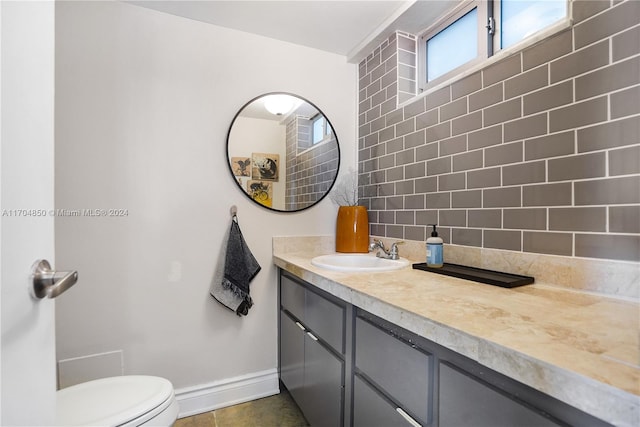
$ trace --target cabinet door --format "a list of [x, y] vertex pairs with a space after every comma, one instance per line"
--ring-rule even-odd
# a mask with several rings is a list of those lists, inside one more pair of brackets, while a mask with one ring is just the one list
[[462, 427], [466, 426], [481, 427], [511, 427], [515, 426], [522, 427], [529, 426], [533, 427], [558, 426], [554, 422], [522, 404], [511, 399], [487, 385], [464, 373], [440, 362], [439, 427]]
[[357, 376], [354, 380], [354, 422], [353, 427], [401, 427], [405, 426], [418, 427], [419, 425], [416, 421], [411, 422], [406, 418], [390, 403], [386, 400], [375, 390]]
[[399, 403], [401, 407], [415, 415], [423, 424], [428, 424], [431, 418], [432, 407], [431, 376], [432, 356], [411, 346], [361, 318], [356, 318], [356, 338], [355, 361], [356, 367], [386, 393], [393, 400]]
[[304, 401], [301, 407], [302, 411], [312, 427], [335, 427], [342, 426], [342, 414], [344, 394], [343, 389], [343, 362], [328, 350], [308, 332], [305, 336]]
[[286, 314], [280, 310], [280, 378], [296, 402], [300, 405], [304, 398], [303, 394], [304, 378], [304, 331]]

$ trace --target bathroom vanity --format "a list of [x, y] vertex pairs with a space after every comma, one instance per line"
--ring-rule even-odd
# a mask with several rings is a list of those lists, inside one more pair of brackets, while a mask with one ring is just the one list
[[485, 367], [467, 358], [372, 314], [342, 301], [285, 271], [280, 271], [280, 378], [298, 404], [312, 426], [339, 426], [372, 427], [432, 425], [458, 427], [467, 425], [480, 426], [558, 426], [566, 424], [580, 426], [604, 426], [608, 424]]
[[[541, 332], [551, 333], [549, 314], [556, 306], [545, 307], [545, 300], [563, 298], [572, 317], [581, 311], [588, 317], [612, 301], [597, 301], [597, 297], [573, 294], [533, 285], [516, 290], [502, 289], [413, 270], [409, 268], [394, 272], [353, 274], [323, 270], [310, 264], [311, 252], [284, 253], [274, 251], [274, 262], [279, 268], [280, 315], [279, 338], [280, 379], [296, 401], [312, 426], [477, 426], [526, 425], [539, 426], [572, 425], [579, 426], [634, 425], [638, 418], [638, 370], [623, 363], [615, 365], [605, 356], [598, 365], [585, 369], [584, 363], [599, 363], [587, 352], [604, 350], [580, 348], [586, 344], [598, 348], [597, 331], [590, 337], [578, 330], [573, 337], [566, 331], [554, 330], [566, 336], [540, 337]], [[612, 326], [629, 315], [637, 315], [637, 303], [619, 304], [614, 303], [609, 307]], [[512, 304], [528, 300], [529, 307], [523, 311]], [[513, 306], [511, 312], [498, 310], [505, 301]], [[600, 370], [601, 378], [589, 378], [590, 369]], [[567, 343], [563, 354], [556, 354], [562, 341]], [[531, 311], [540, 313], [540, 319], [527, 318]], [[428, 304], [448, 304], [441, 310]], [[443, 323], [445, 310], [450, 324]], [[546, 357], [552, 353], [553, 364]]]

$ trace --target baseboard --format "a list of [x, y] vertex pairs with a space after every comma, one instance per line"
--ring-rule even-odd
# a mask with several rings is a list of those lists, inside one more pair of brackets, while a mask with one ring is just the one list
[[261, 398], [274, 395], [280, 393], [277, 368], [262, 371], [201, 385], [175, 390], [176, 399], [180, 407], [178, 418], [181, 418], [215, 410], [220, 408]]

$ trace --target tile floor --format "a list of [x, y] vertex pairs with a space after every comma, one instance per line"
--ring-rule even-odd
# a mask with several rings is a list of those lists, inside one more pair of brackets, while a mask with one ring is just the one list
[[220, 409], [210, 412], [180, 419], [176, 421], [174, 427], [304, 427], [308, 425], [299, 409], [286, 390], [282, 390], [280, 394]]

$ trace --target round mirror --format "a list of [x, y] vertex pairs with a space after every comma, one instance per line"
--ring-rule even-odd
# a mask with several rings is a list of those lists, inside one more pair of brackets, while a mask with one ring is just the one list
[[242, 107], [232, 121], [227, 138], [227, 153], [230, 170], [237, 184], [246, 195], [256, 203], [271, 210], [286, 212], [298, 211], [309, 208], [325, 197], [331, 189], [338, 174], [340, 155], [337, 137], [327, 117], [312, 103], [298, 96], [285, 93], [270, 93], [255, 98]]

